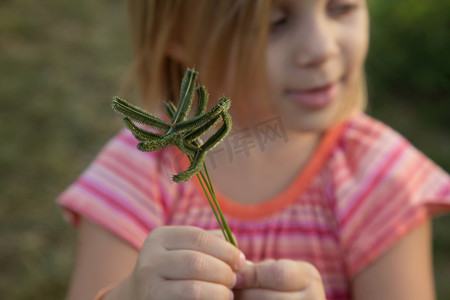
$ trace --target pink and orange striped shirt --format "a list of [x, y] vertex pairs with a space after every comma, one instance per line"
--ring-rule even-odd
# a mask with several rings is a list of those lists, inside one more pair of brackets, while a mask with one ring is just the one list
[[[218, 194], [220, 205], [238, 242], [240, 248], [251, 261], [258, 261], [268, 258], [285, 258], [308, 261], [315, 265], [322, 275], [328, 299], [350, 299], [350, 281], [353, 276], [369, 265], [405, 235], [432, 215], [450, 209], [450, 178], [446, 173], [409, 144], [405, 139], [385, 125], [361, 113], [347, 122], [334, 127], [327, 132], [313, 157], [304, 169], [284, 192], [264, 203], [256, 205], [240, 205]], [[136, 139], [125, 129], [111, 140], [90, 166], [71, 187], [62, 194], [58, 200], [65, 210], [72, 223], [76, 225], [80, 215], [85, 216], [139, 249], [151, 230], [160, 225], [192, 225], [207, 229], [219, 228], [215, 218], [195, 178], [185, 184], [174, 184], [170, 179], [174, 159], [178, 157], [171, 148], [149, 153], [138, 152]]]

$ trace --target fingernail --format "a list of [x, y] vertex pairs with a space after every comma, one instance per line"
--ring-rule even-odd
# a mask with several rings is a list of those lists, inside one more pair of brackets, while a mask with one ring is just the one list
[[237, 288], [238, 289], [242, 287], [243, 286], [244, 278], [242, 274], [238, 273], [236, 275], [236, 282], [234, 288]]
[[232, 284], [231, 285], [231, 289], [233, 289], [236, 285], [238, 280], [237, 277], [236, 273], [234, 273], [233, 276]]

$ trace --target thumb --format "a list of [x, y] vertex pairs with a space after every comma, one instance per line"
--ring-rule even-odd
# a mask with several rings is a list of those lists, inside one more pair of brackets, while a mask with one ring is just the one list
[[248, 264], [237, 273], [238, 280], [235, 289], [267, 289], [281, 291], [301, 291], [311, 286], [319, 284], [322, 286], [322, 283], [320, 274], [316, 268], [310, 264], [305, 262], [282, 259], [280, 260], [266, 260], [255, 264], [247, 263]]
[[247, 260], [245, 265], [237, 274], [238, 279], [236, 284], [235, 289], [247, 289], [251, 288], [255, 289], [260, 288], [265, 284], [260, 280], [264, 280], [264, 271], [267, 267], [266, 264], [270, 262], [268, 260], [263, 262], [257, 263], [256, 264], [252, 262]]

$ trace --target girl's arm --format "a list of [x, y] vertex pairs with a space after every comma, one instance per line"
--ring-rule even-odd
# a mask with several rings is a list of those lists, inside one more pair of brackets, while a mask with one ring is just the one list
[[366, 269], [356, 276], [353, 283], [353, 289], [354, 299], [359, 300], [370, 300], [374, 299], [393, 300], [428, 300], [435, 299], [432, 264], [431, 239], [431, 225], [429, 220], [400, 240], [395, 246]]
[[138, 251], [122, 240], [88, 220], [82, 219], [78, 228], [78, 241], [77, 258], [74, 271], [66, 300], [91, 299], [103, 288], [107, 287], [122, 281], [131, 273], [135, 266], [138, 255]]

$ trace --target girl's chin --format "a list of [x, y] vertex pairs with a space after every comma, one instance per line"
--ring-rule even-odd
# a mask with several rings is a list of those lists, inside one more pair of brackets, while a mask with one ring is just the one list
[[283, 111], [280, 113], [282, 117], [284, 123], [287, 128], [296, 131], [306, 131], [310, 132], [312, 131], [321, 132], [325, 131], [329, 128], [335, 123], [338, 118], [339, 110], [339, 99], [335, 99], [330, 104], [319, 108], [312, 109], [301, 106], [296, 108], [291, 105], [284, 106]]

